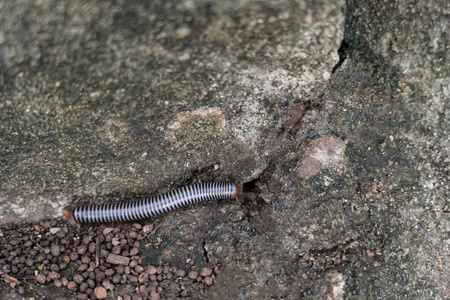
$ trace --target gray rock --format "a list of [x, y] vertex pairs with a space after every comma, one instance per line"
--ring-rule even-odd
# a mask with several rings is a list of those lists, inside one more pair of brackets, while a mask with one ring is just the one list
[[[448, 266], [449, 133], [449, 119], [448, 18], [440, 2], [379, 2], [367, 1], [283, 2], [197, 1], [146, 3], [61, 3], [4, 1], [0, 41], [1, 122], [0, 131], [0, 222], [33, 221], [62, 215], [69, 205], [129, 200], [164, 192], [188, 182], [238, 179], [243, 190], [239, 204], [230, 200], [203, 204], [165, 217], [162, 226], [142, 241], [143, 267], [167, 263], [180, 269], [207, 268], [214, 270], [210, 288], [188, 294], [191, 298], [238, 299], [296, 299], [309, 296], [319, 298], [447, 298]], [[162, 282], [167, 297], [176, 296], [178, 285]], [[35, 295], [52, 296], [51, 290], [43, 287]], [[184, 277], [186, 286], [193, 280]]]

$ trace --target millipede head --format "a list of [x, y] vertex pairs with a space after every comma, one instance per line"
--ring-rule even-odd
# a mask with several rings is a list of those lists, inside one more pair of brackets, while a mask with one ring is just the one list
[[68, 212], [64, 215], [68, 218], [73, 220], [72, 214], [74, 213], [71, 211]]
[[236, 187], [236, 194], [230, 199], [236, 199], [236, 201], [240, 201], [238, 199], [239, 189], [238, 182], [236, 179], [235, 183]]

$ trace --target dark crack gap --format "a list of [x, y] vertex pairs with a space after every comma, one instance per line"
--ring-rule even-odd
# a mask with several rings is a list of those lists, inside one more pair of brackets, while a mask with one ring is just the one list
[[338, 50], [339, 60], [337, 64], [333, 67], [331, 73], [333, 74], [339, 69], [346, 59], [347, 57], [347, 50], [349, 45], [348, 44], [345, 40], [343, 40]]
[[244, 183], [243, 186], [244, 199], [241, 207], [246, 216], [246, 219], [251, 220], [259, 220], [265, 225], [269, 226], [272, 220], [271, 215], [272, 209], [273, 189], [272, 185], [273, 181], [273, 175], [276, 167], [274, 161], [271, 160], [266, 168], [257, 179]]

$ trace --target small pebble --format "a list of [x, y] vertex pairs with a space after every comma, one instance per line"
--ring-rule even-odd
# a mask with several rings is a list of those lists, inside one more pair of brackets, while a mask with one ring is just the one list
[[86, 292], [89, 287], [89, 286], [86, 282], [82, 282], [80, 285], [79, 289], [81, 293], [82, 293]]
[[139, 273], [143, 273], [144, 272], [144, 268], [140, 265], [138, 265], [135, 267], [135, 271]]
[[95, 297], [98, 299], [105, 299], [107, 297], [107, 293], [106, 289], [102, 286], [97, 286], [94, 291]]
[[143, 299], [142, 296], [143, 295], [137, 294], [136, 293], [132, 295], [131, 299], [134, 300], [142, 300]]
[[200, 276], [206, 277], [211, 276], [213, 272], [212, 269], [208, 268], [203, 268], [200, 273]]
[[50, 251], [53, 256], [57, 257], [59, 256], [61, 252], [60, 250], [60, 246], [55, 244], [51, 246]]
[[58, 288], [62, 286], [62, 284], [61, 280], [57, 279], [56, 279], [53, 284], [56, 286], [54, 287], [58, 287]]
[[134, 256], [138, 254], [139, 253], [139, 249], [137, 248], [132, 248], [129, 253], [130, 256]]
[[184, 270], [180, 269], [178, 270], [177, 270], [175, 275], [179, 277], [183, 277], [187, 274], [186, 273]]
[[78, 253], [74, 252], [73, 251], [70, 255], [70, 259], [71, 261], [75, 261], [79, 259], [79, 257]]
[[67, 288], [72, 291], [76, 291], [77, 285], [75, 281], [69, 281], [67, 285]]
[[40, 273], [35, 277], [35, 278], [37, 282], [42, 283], [40, 284], [44, 284], [45, 283], [47, 278], [46, 277], [44, 274]]
[[147, 268], [147, 273], [150, 275], [152, 275], [157, 273], [157, 268], [155, 266], [151, 265], [150, 264]]
[[157, 292], [153, 291], [151, 291], [150, 294], [150, 299], [153, 300], [160, 300], [160, 296]]
[[212, 285], [213, 284], [213, 280], [212, 277], [205, 277], [204, 279], [204, 283], [208, 286]]
[[192, 280], [195, 280], [198, 276], [198, 272], [196, 271], [190, 271], [188, 274], [188, 278]]
[[73, 280], [78, 284], [81, 284], [84, 280], [83, 276], [79, 275], [81, 274], [77, 274], [73, 276]]

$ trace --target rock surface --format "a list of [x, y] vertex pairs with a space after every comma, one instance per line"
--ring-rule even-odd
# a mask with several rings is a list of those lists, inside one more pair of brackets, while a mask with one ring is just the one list
[[[225, 201], [205, 204], [155, 220], [160, 225], [157, 236], [142, 243], [142, 266], [170, 264], [186, 269], [190, 266], [213, 271], [204, 280], [206, 290], [182, 290], [192, 298], [243, 299], [354, 298], [450, 298], [449, 247], [449, 102], [450, 94], [448, 5], [439, 1], [332, 1], [310, 2], [197, 1], [106, 2], [4, 1], [0, 35], [1, 120], [0, 125], [0, 219], [3, 224], [60, 217], [67, 208], [79, 204], [121, 201], [157, 194], [189, 182], [238, 179], [244, 191], [240, 205]], [[166, 297], [180, 295], [179, 286], [163, 282]], [[51, 289], [42, 289], [37, 294], [45, 296]], [[18, 297], [10, 289], [8, 298]]]

